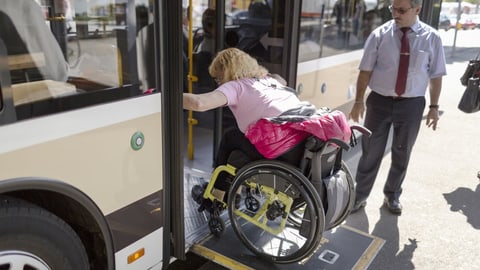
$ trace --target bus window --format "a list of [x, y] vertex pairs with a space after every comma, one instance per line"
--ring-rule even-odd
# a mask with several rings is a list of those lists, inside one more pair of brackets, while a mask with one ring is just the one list
[[370, 32], [382, 23], [389, 19], [389, 13], [385, 13], [383, 6], [389, 6], [382, 1], [370, 0], [343, 0], [329, 1], [305, 0], [302, 4], [302, 14], [300, 34], [299, 55], [299, 62], [307, 61], [318, 58], [336, 55], [363, 48], [363, 45]]
[[[297, 80], [297, 89], [300, 98], [308, 101], [320, 107], [324, 106], [337, 109], [346, 112], [350, 109], [350, 103], [354, 97], [356, 89], [356, 81], [358, 73], [358, 67], [361, 57], [364, 44], [369, 35], [375, 28], [391, 18], [388, 8], [389, 2], [382, 0], [336, 0], [332, 1], [320, 0], [304, 0], [302, 4], [299, 37]], [[338, 81], [338, 74], [342, 74], [342, 79]]]
[[[283, 38], [283, 25], [279, 22], [284, 20], [283, 9], [274, 10], [274, 1], [262, 0], [264, 1], [252, 1], [244, 3], [237, 2], [236, 6], [230, 6], [226, 5], [227, 23], [231, 25], [226, 28], [226, 45], [229, 47], [236, 47], [248, 53], [257, 59], [261, 63], [267, 66], [271, 72], [279, 73], [279, 70], [271, 70], [274, 64], [280, 64], [282, 60], [281, 58], [282, 52], [281, 46], [275, 46], [274, 42]], [[279, 7], [281, 2], [277, 2]]]
[[0, 8], [0, 37], [6, 44], [8, 63], [8, 72], [10, 76], [14, 105], [18, 120], [64, 111], [141, 95], [153, 85], [146, 85], [139, 78], [136, 44], [137, 30], [151, 22], [148, 0], [129, 1], [120, 3], [109, 0], [90, 1], [84, 0], [58, 0], [50, 1], [20, 0], [4, 2]]

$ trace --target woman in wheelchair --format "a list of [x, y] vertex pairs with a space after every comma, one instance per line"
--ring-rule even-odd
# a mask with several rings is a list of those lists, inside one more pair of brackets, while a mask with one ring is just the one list
[[[286, 111], [300, 106], [302, 104], [293, 91], [286, 91], [284, 86], [270, 76], [265, 68], [259, 65], [255, 59], [239, 49], [230, 48], [220, 52], [213, 60], [209, 68], [210, 75], [214, 78], [219, 86], [213, 91], [202, 94], [194, 94], [184, 93], [183, 98], [184, 109], [196, 111], [204, 111], [225, 106], [229, 106], [235, 118], [238, 127], [228, 131], [223, 135], [213, 166], [226, 165], [231, 153], [235, 150], [239, 150], [251, 161], [264, 158], [244, 135], [249, 126], [262, 118], [276, 117]], [[222, 181], [217, 181], [217, 185], [224, 186]]]
[[[318, 247], [323, 231], [335, 227], [345, 219], [354, 200], [354, 182], [341, 157], [342, 148], [348, 149], [352, 131], [343, 113], [326, 109], [318, 110], [313, 106], [298, 99], [294, 91], [278, 82], [253, 58], [239, 49], [229, 48], [218, 53], [209, 67], [209, 74], [218, 82], [218, 87], [211, 92], [200, 94], [183, 93], [184, 110], [204, 111], [228, 105], [234, 115], [238, 128], [224, 132], [217, 154], [211, 181], [203, 186], [195, 186], [192, 190], [192, 197], [200, 204], [199, 211], [207, 210], [210, 214], [209, 227], [214, 235], [219, 236], [224, 232], [225, 224], [219, 213], [227, 208], [234, 231], [247, 248], [257, 255], [273, 262], [290, 263], [304, 259]], [[333, 202], [342, 204], [335, 208]], [[329, 195], [336, 200], [328, 200]]]

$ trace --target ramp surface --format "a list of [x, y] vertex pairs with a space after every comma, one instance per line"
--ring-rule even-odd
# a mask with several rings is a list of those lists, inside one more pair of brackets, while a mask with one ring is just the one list
[[347, 226], [342, 225], [330, 231], [325, 232], [323, 236], [322, 243], [319, 247], [316, 252], [302, 262], [290, 264], [277, 264], [265, 261], [255, 255], [245, 247], [237, 237], [231, 226], [228, 226], [224, 235], [220, 238], [212, 236], [191, 247], [191, 251], [214, 262], [230, 269], [262, 269], [277, 270], [316, 269], [366, 269], [370, 263], [384, 244], [384, 240], [374, 236], [366, 234], [362, 232]]

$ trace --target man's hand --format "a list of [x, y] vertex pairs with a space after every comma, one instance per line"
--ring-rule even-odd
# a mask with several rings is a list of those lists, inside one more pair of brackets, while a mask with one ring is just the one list
[[439, 119], [439, 115], [438, 108], [430, 108], [427, 115], [426, 123], [427, 127], [432, 127], [433, 130], [436, 130], [437, 124]]
[[359, 123], [360, 118], [363, 118], [365, 109], [365, 106], [363, 102], [355, 102], [353, 106], [349, 115], [349, 118], [353, 120], [355, 122]]

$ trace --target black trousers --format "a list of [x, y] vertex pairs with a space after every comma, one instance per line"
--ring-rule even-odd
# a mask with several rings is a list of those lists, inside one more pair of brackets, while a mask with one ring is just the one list
[[[236, 127], [229, 129], [223, 134], [217, 153], [213, 166], [215, 168], [221, 165], [226, 165], [227, 163], [239, 169], [248, 163], [254, 161], [259, 160], [264, 158], [256, 149], [239, 129]], [[215, 187], [224, 191], [228, 191], [233, 177], [227, 173], [223, 172], [216, 178]]]
[[389, 199], [398, 199], [402, 192], [402, 184], [405, 178], [411, 153], [419, 131], [425, 107], [425, 97], [405, 98], [395, 98], [383, 96], [372, 91], [369, 95], [366, 102], [366, 112], [364, 126], [372, 131], [371, 137], [362, 136], [362, 154], [358, 166], [356, 178], [356, 201], [364, 200], [368, 197], [372, 189], [380, 167], [391, 128], [393, 125], [393, 137], [391, 151], [391, 166], [383, 190], [385, 196]]
[[[250, 142], [241, 131], [237, 128], [231, 128], [224, 133], [219, 146], [214, 164], [214, 168], [223, 165], [227, 164], [231, 155], [235, 150], [242, 153], [245, 159], [248, 159], [248, 161], [252, 161], [259, 160], [264, 158], [257, 150], [254, 145], [250, 143]], [[238, 166], [240, 164], [234, 164]]]

